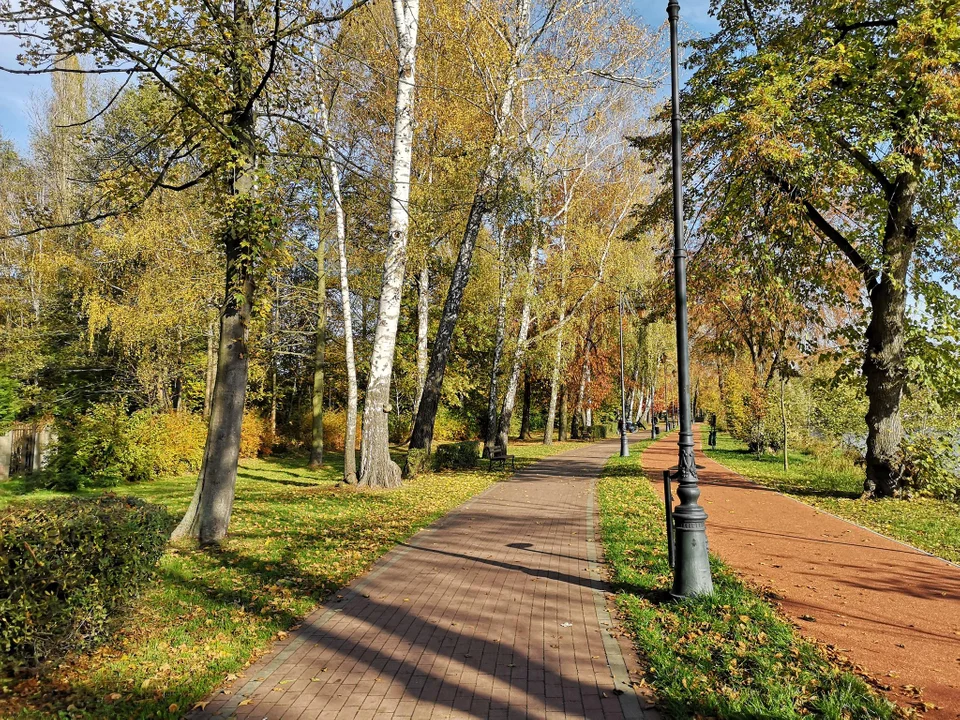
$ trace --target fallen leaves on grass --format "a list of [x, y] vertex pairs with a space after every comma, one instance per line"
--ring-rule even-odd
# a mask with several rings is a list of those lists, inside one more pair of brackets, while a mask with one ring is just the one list
[[[385, 551], [505, 475], [486, 471], [424, 474], [393, 491], [336, 488], [337, 472], [329, 468], [315, 474], [291, 459], [270, 459], [247, 463], [240, 472], [230, 535], [218, 550], [203, 550], [187, 546], [173, 547], [161, 560], [158, 580], [146, 592], [110, 644], [52, 670], [15, 696], [0, 698], [0, 716], [15, 718], [45, 717], [71, 706], [70, 718], [179, 717], [180, 708], [193, 707], [225, 680], [235, 681], [240, 670], [278, 638], [282, 638], [328, 595], [367, 569]], [[175, 513], [184, 511], [194, 489], [195, 477], [183, 477], [130, 487], [129, 492], [166, 505]]]

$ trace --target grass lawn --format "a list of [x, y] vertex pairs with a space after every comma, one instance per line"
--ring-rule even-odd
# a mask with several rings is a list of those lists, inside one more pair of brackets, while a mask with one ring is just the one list
[[[230, 535], [219, 550], [172, 548], [161, 559], [157, 577], [122, 623], [112, 640], [95, 652], [67, 660], [38, 679], [18, 683], [0, 679], [0, 717], [123, 718], [177, 718], [266, 649], [335, 590], [366, 570], [385, 551], [509, 473], [486, 471], [486, 464], [471, 472], [427, 473], [390, 492], [336, 488], [343, 459], [333, 456], [331, 464], [316, 472], [307, 469], [304, 457], [277, 457], [241, 463]], [[175, 516], [186, 510], [196, 481], [192, 474], [116, 489], [167, 506]], [[575, 447], [580, 443], [556, 443], [548, 447], [536, 442], [511, 444], [519, 467], [541, 457]], [[0, 483], [0, 504], [47, 499], [57, 494], [44, 491], [26, 493], [22, 481]]]
[[805, 716], [839, 720], [899, 718], [899, 710], [871, 690], [859, 677], [836, 667], [817, 647], [801, 638], [767, 601], [741, 583], [720, 561], [711, 557], [715, 589], [714, 596], [674, 603], [667, 595], [673, 578], [667, 560], [663, 505], [642, 470], [639, 457], [642, 444], [633, 444], [631, 458], [612, 457], [603, 471], [598, 487], [602, 537], [620, 612], [645, 664], [645, 682], [652, 688], [663, 711], [671, 718], [708, 718], [748, 720], [801, 718]]
[[861, 499], [863, 471], [838, 452], [818, 456], [798, 451], [789, 452], [789, 470], [784, 472], [781, 455], [764, 455], [759, 459], [742, 444], [725, 433], [718, 433], [718, 449], [710, 451], [704, 441], [706, 454], [730, 469], [766, 486], [772, 487], [799, 500], [956, 563], [960, 563], [960, 504], [922, 497], [907, 500], [893, 499], [869, 500]]

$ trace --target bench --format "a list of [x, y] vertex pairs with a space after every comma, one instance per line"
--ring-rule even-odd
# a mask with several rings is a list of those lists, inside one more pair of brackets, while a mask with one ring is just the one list
[[507, 449], [499, 446], [494, 446], [489, 456], [489, 470], [492, 470], [498, 462], [503, 468], [505, 471], [507, 460], [511, 463], [512, 470], [515, 470], [515, 455], [505, 453]]

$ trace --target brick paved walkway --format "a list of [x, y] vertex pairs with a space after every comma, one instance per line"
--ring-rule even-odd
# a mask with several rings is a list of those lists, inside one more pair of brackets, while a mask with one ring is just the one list
[[[799, 625], [803, 634], [830, 645], [890, 689], [887, 693], [897, 702], [920, 709], [927, 702], [925, 718], [941, 720], [960, 719], [960, 567], [860, 527], [754, 483], [700, 453], [701, 434], [699, 427], [696, 435], [702, 494], [700, 500], [709, 516], [707, 527], [709, 548], [747, 579], [774, 590], [785, 613]], [[647, 447], [642, 461], [659, 493], [662, 489], [662, 469], [677, 463], [676, 434]]]
[[223, 693], [215, 694], [203, 711], [195, 711], [190, 718], [240, 718], [306, 720], [317, 718], [630, 718], [649, 720], [659, 717], [629, 684], [623, 649], [608, 629], [611, 625], [596, 559], [601, 550], [594, 534], [593, 481], [607, 458], [619, 448], [616, 440], [588, 445], [541, 461], [474, 498], [381, 559], [372, 571], [330, 600]]

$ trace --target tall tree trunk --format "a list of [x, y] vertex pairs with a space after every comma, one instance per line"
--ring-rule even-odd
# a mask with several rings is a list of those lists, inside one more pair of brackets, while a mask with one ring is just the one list
[[414, 129], [415, 56], [418, 26], [419, 0], [393, 0], [394, 17], [398, 36], [399, 61], [393, 146], [389, 225], [389, 239], [385, 261], [376, 330], [365, 397], [360, 472], [360, 484], [372, 487], [397, 487], [401, 481], [401, 469], [390, 459], [388, 417], [390, 410], [390, 387], [407, 254], [411, 163]]
[[210, 415], [212, 405], [217, 367], [217, 350], [216, 335], [217, 331], [216, 324], [211, 323], [207, 337], [207, 360], [205, 378], [205, 390], [204, 397], [203, 418], [208, 419]]
[[[517, 344], [513, 356], [511, 372], [506, 389], [503, 405], [498, 422], [498, 445], [502, 448], [508, 448], [510, 425], [515, 405], [518, 383], [526, 347], [526, 343], [530, 327], [537, 255], [541, 246], [539, 232], [531, 241], [526, 270], [527, 275], [523, 298]], [[533, 214], [539, 219], [539, 214], [538, 210]]]
[[530, 434], [531, 387], [532, 384], [529, 370], [525, 370], [524, 375], [523, 402], [521, 418], [520, 435], [520, 440], [530, 440]]
[[277, 402], [278, 398], [277, 377], [277, 371], [275, 365], [271, 361], [270, 376], [270, 382], [271, 386], [270, 393], [270, 411], [268, 427], [272, 443], [276, 435], [277, 421]]
[[592, 317], [591, 320], [591, 328], [588, 328], [588, 334], [584, 341], [583, 357], [577, 395], [577, 399], [574, 410], [578, 426], [578, 432], [574, 434], [574, 437], [579, 438], [583, 437], [583, 429], [586, 425], [586, 417], [584, 404], [586, 392], [587, 381], [589, 374], [589, 356], [590, 344], [589, 335], [592, 328]]
[[325, 355], [327, 331], [326, 272], [326, 240], [318, 236], [317, 259], [318, 270], [317, 281], [317, 300], [318, 304], [314, 364], [313, 384], [311, 400], [312, 422], [312, 437], [309, 467], [316, 469], [323, 465], [324, 453], [324, 436], [323, 428], [324, 410], [323, 405], [325, 385]]
[[[235, 166], [238, 170], [227, 179], [227, 188], [238, 209], [227, 224], [225, 236], [226, 276], [224, 309], [220, 320], [220, 338], [216, 377], [204, 456], [194, 496], [182, 520], [172, 534], [171, 538], [197, 537], [201, 545], [218, 543], [226, 536], [233, 507], [248, 371], [247, 337], [255, 288], [250, 248], [257, 246], [259, 240], [251, 235], [249, 214], [255, 212], [255, 179], [257, 160], [254, 137], [256, 120], [251, 110], [237, 113], [237, 119], [233, 121]], [[238, 84], [251, 83], [248, 74], [239, 72]], [[249, 97], [249, 92], [240, 91], [238, 97]]]
[[569, 437], [568, 404], [569, 389], [566, 384], [562, 384], [559, 392], [560, 396], [560, 400], [558, 439], [561, 442], [567, 441]]
[[520, 68], [530, 48], [529, 32], [531, 0], [518, 0], [517, 33], [512, 58], [494, 125], [494, 134], [485, 164], [481, 171], [464, 232], [431, 354], [430, 363], [410, 442], [410, 448], [430, 449], [446, 365], [449, 359], [452, 340], [469, 275], [475, 245], [485, 215], [490, 207], [490, 196], [496, 188], [502, 171], [500, 166], [508, 125], [510, 121], [516, 88], [520, 78]]
[[564, 327], [566, 308], [566, 273], [565, 260], [567, 221], [571, 191], [568, 191], [566, 204], [563, 209], [563, 221], [560, 239], [560, 258], [561, 270], [559, 308], [558, 322], [561, 326], [557, 332], [553, 362], [550, 391], [550, 397], [548, 405], [543, 444], [548, 445], [552, 444], [554, 424], [560, 380], [560, 373], [563, 356]]
[[[344, 331], [344, 347], [346, 378], [346, 423], [345, 427], [343, 481], [349, 485], [356, 484], [356, 440], [358, 405], [358, 386], [354, 342], [353, 320], [346, 239], [346, 222], [342, 199], [341, 178], [329, 124], [329, 112], [324, 96], [320, 74], [320, 62], [316, 41], [313, 46], [314, 76], [318, 94], [317, 119], [321, 128], [325, 145], [326, 177], [332, 198], [335, 221], [342, 316]], [[365, 312], [363, 318], [363, 331], [365, 334]], [[363, 301], [361, 307], [366, 307]]]
[[590, 366], [588, 365], [586, 369], [586, 380], [585, 384], [586, 394], [586, 407], [584, 413], [584, 419], [585, 427], [591, 428], [593, 424], [592, 407], [592, 392], [590, 387], [592, 379], [592, 371]]
[[783, 454], [783, 465], [784, 471], [789, 470], [788, 447], [788, 436], [787, 438], [788, 426], [785, 408], [785, 389], [786, 379], [781, 376], [780, 400], [780, 404], [782, 424], [783, 440], [782, 446]]
[[502, 266], [503, 257], [501, 252], [499, 293], [496, 322], [494, 350], [491, 365], [487, 412], [487, 418], [483, 456], [489, 458], [496, 444], [499, 400], [499, 370], [505, 342], [506, 320], [506, 306], [508, 293], [504, 270]]
[[883, 239], [885, 266], [877, 281], [870, 290], [871, 316], [866, 333], [867, 344], [863, 366], [868, 401], [865, 493], [880, 497], [892, 497], [899, 491], [903, 474], [901, 446], [903, 435], [900, 406], [907, 379], [905, 352], [907, 285], [906, 279], [916, 243], [916, 227], [912, 217], [918, 182], [912, 174], [904, 172], [898, 177], [893, 190]]
[[428, 366], [429, 294], [429, 269], [425, 259], [423, 266], [420, 271], [418, 283], [418, 303], [417, 308], [418, 314], [417, 349], [417, 391], [413, 409], [413, 417], [417, 416], [426, 381]]
[[[564, 331], [562, 327], [557, 333], [551, 378], [550, 393], [543, 440], [543, 444], [552, 445], [553, 437], [560, 383], [560, 375], [562, 360]], [[563, 321], [564, 317], [561, 309], [560, 321]]]

